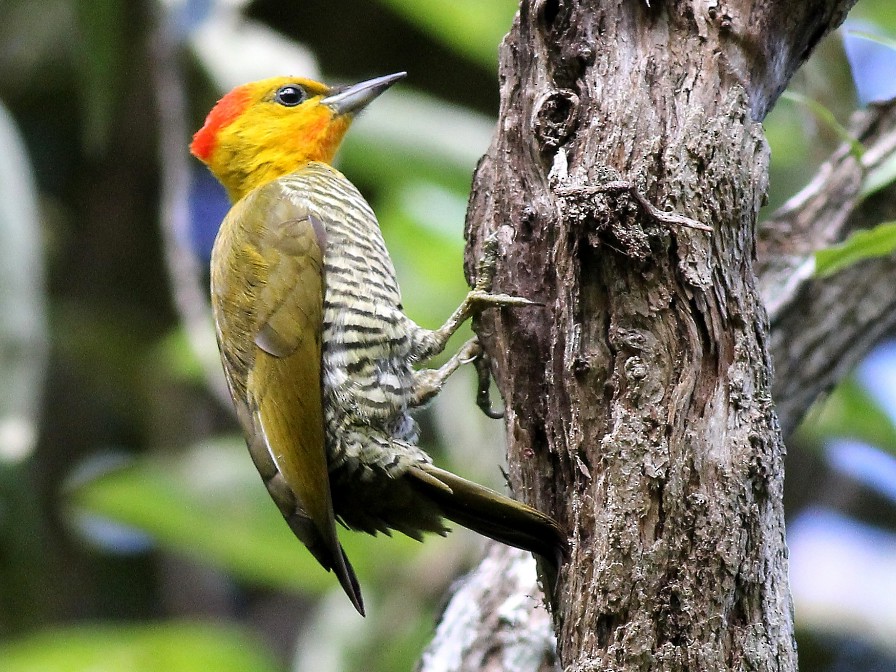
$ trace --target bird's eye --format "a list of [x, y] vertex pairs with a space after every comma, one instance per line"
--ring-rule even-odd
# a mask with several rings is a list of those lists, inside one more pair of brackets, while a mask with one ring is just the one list
[[287, 85], [278, 89], [275, 94], [274, 99], [277, 103], [287, 107], [297, 106], [305, 100], [306, 96], [305, 90], [296, 85]]

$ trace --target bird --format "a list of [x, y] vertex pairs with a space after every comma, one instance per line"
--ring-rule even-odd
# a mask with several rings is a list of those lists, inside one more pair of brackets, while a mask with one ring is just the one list
[[[365, 615], [359, 581], [339, 541], [336, 525], [372, 534], [398, 532], [420, 540], [425, 532], [446, 534], [446, 519], [504, 543], [530, 551], [546, 559], [555, 570], [566, 552], [566, 536], [555, 519], [529, 506], [442, 469], [417, 445], [419, 428], [410, 412], [435, 397], [450, 374], [482, 353], [474, 336], [439, 368], [417, 368], [444, 350], [449, 338], [469, 317], [489, 307], [524, 307], [532, 304], [524, 298], [492, 293], [479, 282], [440, 329], [423, 329], [404, 314], [394, 268], [373, 210], [355, 186], [331, 164], [344, 135], [359, 112], [407, 73], [401, 72], [346, 86], [330, 86], [304, 78], [279, 76], [238, 86], [220, 99], [193, 138], [189, 149], [225, 187], [232, 204], [216, 236], [211, 259], [211, 302], [219, 350], [229, 390], [253, 462], [289, 527], [326, 570], [332, 570], [356, 610]], [[493, 253], [482, 267], [484, 276], [494, 272]]]

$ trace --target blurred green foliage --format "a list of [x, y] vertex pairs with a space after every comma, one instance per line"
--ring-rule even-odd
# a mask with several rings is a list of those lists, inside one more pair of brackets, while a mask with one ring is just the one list
[[[49, 305], [49, 332], [52, 351], [35, 454], [23, 464], [0, 463], [0, 670], [132, 671], [326, 669], [378, 671], [411, 669], [429, 636], [440, 598], [455, 576], [476, 559], [478, 542], [460, 533], [420, 545], [405, 538], [386, 539], [342, 532], [342, 539], [362, 581], [371, 616], [358, 619], [334, 583], [292, 536], [265, 492], [235, 431], [233, 417], [206, 389], [201, 366], [173, 310], [158, 230], [160, 177], [154, 70], [159, 47], [156, 20], [170, 21], [180, 45], [191, 124], [195, 127], [218, 94], [197, 51], [191, 51], [205, 11], [233, 12], [240, 3], [100, 0], [8, 0], [0, 6], [0, 96], [12, 110], [36, 173], [41, 219], [27, 230], [44, 243], [46, 279], [38, 260], [17, 259]], [[473, 169], [489, 143], [497, 111], [497, 48], [515, 13], [515, 0], [380, 0], [379, 4], [356, 0], [297, 4], [260, 0], [246, 5], [257, 50], [274, 49], [286, 36], [312, 49], [330, 79], [348, 81], [401, 69], [410, 69], [409, 79], [371, 107], [353, 128], [340, 155], [340, 166], [371, 200], [397, 267], [408, 313], [423, 325], [436, 326], [457, 306], [467, 288], [462, 273], [464, 212]], [[800, 188], [837, 143], [856, 100], [837, 37], [827, 40], [793, 82], [793, 91], [807, 104], [779, 104], [764, 122], [772, 151], [770, 210]], [[455, 395], [449, 389], [422, 419], [428, 445], [443, 463], [461, 463], [465, 474], [500, 484], [501, 448], [474, 410], [471, 387]], [[893, 450], [896, 432], [890, 419], [854, 380], [841, 386], [802, 428], [800, 444], [818, 447], [831, 436], [851, 436]], [[867, 240], [856, 240], [819, 255], [819, 271], [867, 256]], [[896, 34], [889, 0], [861, 0], [856, 13]], [[878, 175], [868, 190], [892, 182], [892, 171]], [[799, 490], [800, 469], [788, 471], [789, 486]], [[439, 445], [443, 426], [448, 424], [450, 451]], [[13, 388], [24, 399], [27, 380]], [[890, 241], [891, 228], [873, 233]], [[198, 618], [231, 626], [202, 625]]]
[[[303, 548], [284, 523], [265, 489], [258, 487], [259, 478], [249, 466], [243, 437], [220, 437], [167, 454], [151, 454], [125, 465], [119, 465], [82, 479], [77, 476], [70, 485], [69, 512], [75, 525], [88, 532], [96, 518], [112, 520], [150, 534], [154, 540], [165, 547], [227, 571], [242, 580], [277, 589], [319, 594], [334, 588], [333, 579]], [[344, 535], [346, 549], [361, 580], [374, 575], [373, 564], [406, 562], [416, 543], [404, 538], [388, 544], [367, 535]]]
[[83, 141], [88, 154], [96, 155], [106, 149], [111, 136], [111, 128], [115, 120], [116, 109], [122, 104], [119, 96], [120, 82], [126, 71], [124, 62], [128, 31], [125, 25], [124, 0], [77, 0], [76, 5], [76, 24], [79, 29], [78, 52], [84, 56], [77, 60], [78, 82], [84, 93], [78, 100], [84, 107]]
[[856, 440], [883, 449], [896, 456], [896, 427], [892, 419], [880, 404], [853, 376], [842, 382], [822, 403], [816, 405], [800, 427], [800, 440], [809, 445], [822, 446], [825, 441], [835, 438]]
[[792, 91], [785, 91], [779, 100], [793, 102], [804, 106], [841, 141], [849, 145], [854, 158], [860, 161], [864, 152], [864, 148], [837, 119], [834, 113], [819, 102], [799, 93]]
[[823, 277], [832, 275], [838, 271], [866, 259], [888, 256], [896, 252], [896, 222], [886, 222], [866, 230], [857, 231], [849, 236], [843, 243], [818, 251], [815, 256], [816, 262], [816, 276]]
[[428, 32], [433, 38], [442, 42], [473, 60], [491, 69], [497, 66], [497, 45], [506, 33], [518, 6], [517, 0], [493, 0], [489, 3], [478, 0], [431, 0], [425, 3], [414, 0], [379, 0], [384, 4], [391, 7]]
[[0, 644], [0, 657], [4, 672], [121, 672], [196, 672], [200, 670], [214, 670], [218, 672], [277, 672], [283, 668], [277, 665], [263, 647], [248, 638], [245, 633], [236, 628], [205, 625], [189, 622], [172, 622], [135, 626], [113, 625], [89, 625], [34, 633], [5, 644]]

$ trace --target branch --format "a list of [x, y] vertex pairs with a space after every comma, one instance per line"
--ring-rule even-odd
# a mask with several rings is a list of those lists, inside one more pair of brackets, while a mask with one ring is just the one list
[[760, 229], [757, 245], [761, 291], [768, 310], [771, 327], [771, 348], [776, 370], [773, 392], [784, 437], [790, 435], [815, 399], [852, 371], [862, 358], [896, 326], [896, 295], [891, 286], [896, 271], [896, 256], [860, 262], [830, 277], [818, 279], [813, 276], [813, 252], [844, 240], [850, 233], [896, 218], [896, 186], [891, 185], [863, 201], [860, 194], [864, 177], [896, 153], [896, 103], [892, 102], [856, 114], [850, 130], [866, 149], [860, 160], [845, 145], [836, 150], [806, 187], [779, 209]]
[[535, 561], [529, 553], [490, 542], [488, 554], [476, 569], [460, 581], [444, 613], [434, 638], [424, 655], [418, 672], [553, 672], [559, 669], [556, 657], [556, 643], [552, 630], [551, 619], [536, 581]]

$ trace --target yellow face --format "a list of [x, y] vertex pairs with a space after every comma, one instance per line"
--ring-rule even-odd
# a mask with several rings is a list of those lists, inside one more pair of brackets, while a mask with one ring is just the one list
[[351, 114], [339, 114], [321, 101], [332, 92], [327, 86], [307, 79], [287, 77], [276, 77], [237, 87], [221, 99], [209, 114], [204, 125], [195, 135], [190, 148], [194, 155], [205, 163], [227, 190], [231, 200], [235, 202], [257, 187], [290, 173], [311, 161], [331, 162], [335, 153], [351, 122]]

